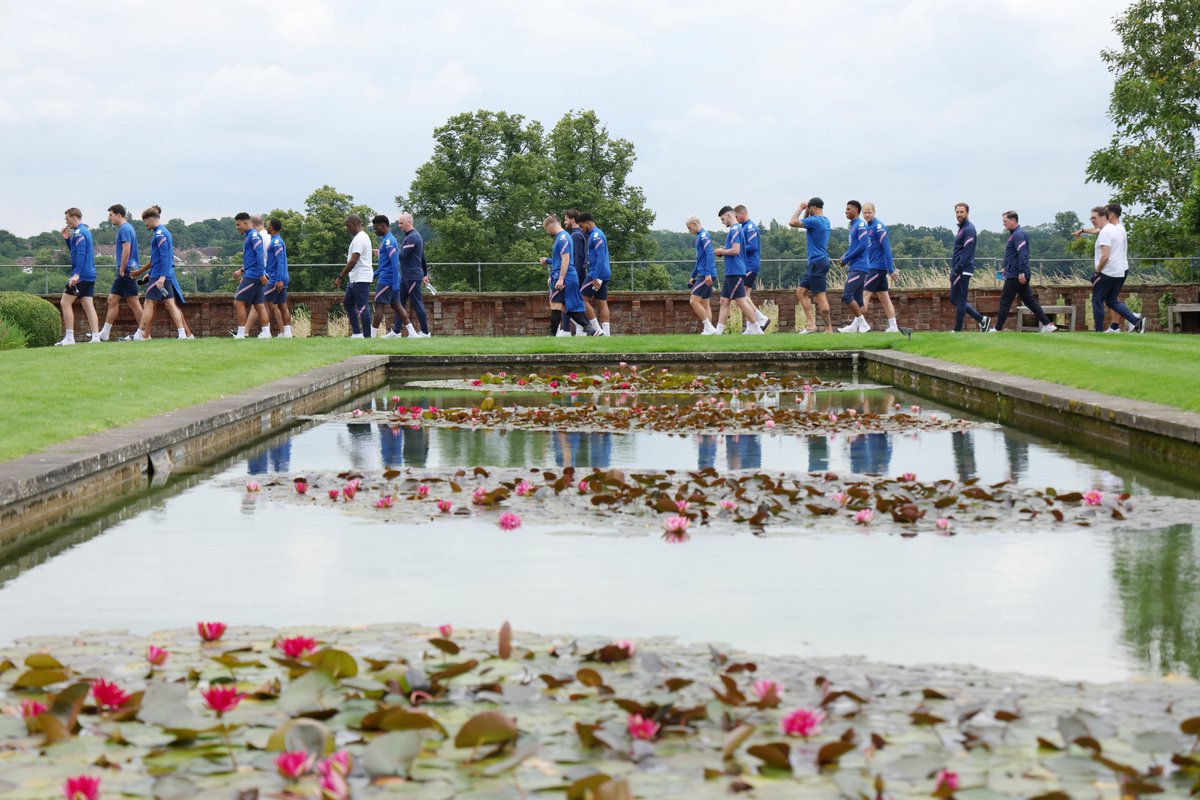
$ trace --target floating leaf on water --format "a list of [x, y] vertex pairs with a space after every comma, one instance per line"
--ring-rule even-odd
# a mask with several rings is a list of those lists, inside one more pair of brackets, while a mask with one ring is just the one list
[[752, 746], [746, 750], [748, 754], [763, 761], [765, 766], [772, 769], [783, 770], [791, 774], [792, 770], [790, 759], [790, 745], [785, 742], [774, 742]]
[[469, 672], [479, 665], [479, 661], [472, 659], [464, 662], [449, 665], [442, 669], [430, 675], [429, 679], [435, 682], [439, 682], [447, 680]]
[[741, 723], [726, 735], [722, 748], [722, 759], [729, 759], [746, 740], [753, 734], [756, 729], [754, 725], [746, 723]]
[[332, 648], [325, 648], [306, 658], [314, 669], [325, 673], [335, 680], [345, 677], [355, 677], [358, 673], [358, 664], [352, 656], [344, 651]]
[[175, 772], [162, 775], [156, 778], [151, 789], [152, 797], [156, 800], [188, 800], [198, 793], [198, 788], [193, 781], [181, 773]]
[[447, 639], [441, 638], [433, 638], [429, 640], [431, 644], [439, 650], [450, 655], [457, 655], [460, 651], [459, 645]]
[[65, 666], [51, 655], [43, 653], [35, 653], [26, 657], [24, 661], [25, 666], [31, 669], [46, 669], [67, 670]]
[[841, 757], [855, 749], [855, 745], [848, 741], [841, 740], [833, 742], [827, 743], [820, 748], [817, 755], [817, 761], [818, 767], [823, 768], [837, 765]]
[[67, 680], [71, 677], [65, 669], [55, 668], [35, 668], [28, 670], [17, 677], [13, 684], [15, 688], [41, 689]]
[[483, 745], [498, 744], [514, 741], [518, 735], [516, 724], [512, 719], [498, 712], [484, 712], [474, 716], [465, 723], [455, 737], [454, 743], [456, 748], [474, 747]]
[[413, 763], [420, 754], [423, 743], [423, 736], [415, 730], [402, 730], [388, 733], [371, 741], [364, 750], [362, 758], [363, 767], [372, 778], [401, 775], [408, 775]]

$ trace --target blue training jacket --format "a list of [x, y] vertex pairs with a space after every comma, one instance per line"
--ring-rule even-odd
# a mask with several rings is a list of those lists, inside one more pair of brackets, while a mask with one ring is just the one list
[[850, 221], [849, 230], [849, 246], [841, 260], [851, 271], [866, 272], [869, 268], [869, 247], [868, 243], [869, 233], [867, 224], [860, 217]]
[[889, 273], [894, 272], [894, 263], [886, 226], [876, 217], [868, 226], [868, 249], [869, 271], [885, 271]]
[[744, 251], [745, 255], [747, 273], [756, 273], [760, 272], [761, 260], [759, 230], [753, 221], [748, 218], [746, 222], [741, 224]]
[[255, 229], [251, 228], [244, 234], [243, 253], [243, 279], [260, 279], [265, 273], [265, 262], [264, 251], [260, 235]]
[[728, 230], [725, 243], [725, 249], [729, 250], [735, 243], [741, 247], [737, 255], [724, 255], [724, 275], [729, 276], [746, 276], [745, 246], [744, 248], [743, 234], [741, 226], [735, 223]]
[[287, 258], [286, 247], [280, 234], [275, 234], [270, 237], [267, 254], [267, 262], [266, 266], [268, 278], [271, 284], [282, 281], [287, 286], [290, 281]]
[[598, 227], [594, 227], [588, 237], [588, 280], [611, 281], [611, 271], [606, 234]]
[[425, 274], [423, 240], [418, 230], [414, 228], [406, 233], [400, 245], [400, 252], [399, 261], [400, 267], [399, 278], [404, 281], [422, 281]]
[[87, 226], [81, 222], [73, 231], [70, 241], [70, 251], [72, 270], [72, 274], [79, 276], [80, 281], [94, 282], [96, 278], [93, 237]]
[[706, 277], [712, 277], [715, 281], [717, 276], [715, 262], [714, 248], [709, 234], [706, 229], [701, 228], [695, 238], [696, 264], [691, 274], [691, 278], [698, 284], [702, 283]]
[[968, 219], [958, 226], [951, 262], [951, 275], [961, 274], [972, 275], [974, 267], [974, 256], [976, 248], [976, 229]]
[[173, 248], [173, 238], [165, 226], [160, 225], [155, 228], [150, 245], [151, 253], [151, 267], [149, 275], [151, 280], [156, 280], [161, 277], [166, 277], [169, 281], [174, 281], [173, 263], [174, 259]]
[[1006, 244], [1004, 256], [1004, 279], [1017, 279], [1022, 273], [1029, 280], [1030, 275], [1028, 238], [1023, 228], [1018, 226], [1011, 232]]
[[380, 240], [378, 251], [378, 269], [376, 273], [376, 280], [379, 287], [389, 286], [394, 290], [398, 290], [400, 285], [399, 248], [396, 238], [392, 232], [388, 231]]

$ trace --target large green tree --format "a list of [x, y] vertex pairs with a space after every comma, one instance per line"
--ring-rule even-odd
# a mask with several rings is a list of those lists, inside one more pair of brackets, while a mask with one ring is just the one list
[[[355, 203], [353, 196], [339, 192], [333, 187], [324, 185], [312, 192], [306, 201], [305, 209], [298, 233], [298, 245], [289, 245], [290, 262], [294, 257], [297, 264], [309, 265], [290, 268], [293, 284], [308, 291], [329, 289], [340, 268], [327, 265], [344, 265], [351, 237], [345, 227], [345, 219], [352, 214], [359, 214], [369, 235], [374, 211], [365, 205]], [[282, 212], [289, 217], [285, 225], [295, 226], [297, 212]]]
[[1130, 219], [1131, 247], [1144, 256], [1194, 255], [1200, 238], [1180, 221], [1181, 207], [1189, 192], [1198, 157], [1197, 136], [1200, 131], [1200, 3], [1195, 0], [1135, 0], [1114, 23], [1122, 47], [1102, 52], [1102, 57], [1115, 78], [1108, 111], [1116, 129], [1108, 146], [1092, 154], [1087, 167], [1088, 180], [1113, 186], [1115, 200], [1138, 211]]

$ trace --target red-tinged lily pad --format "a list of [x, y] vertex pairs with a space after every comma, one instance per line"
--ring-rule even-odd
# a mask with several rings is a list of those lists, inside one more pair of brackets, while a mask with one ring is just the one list
[[460, 646], [450, 640], [442, 638], [432, 638], [429, 643], [439, 650], [450, 655], [457, 655], [461, 650]]
[[763, 762], [764, 767], [771, 769], [792, 772], [792, 768], [790, 760], [790, 745], [785, 742], [773, 742], [751, 746], [747, 749], [747, 753]]

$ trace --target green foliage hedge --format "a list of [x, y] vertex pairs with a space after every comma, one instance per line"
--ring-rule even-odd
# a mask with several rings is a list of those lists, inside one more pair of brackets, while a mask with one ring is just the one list
[[0, 351], [15, 349], [21, 349], [27, 346], [27, 336], [17, 325], [4, 317], [0, 315]]
[[51, 346], [62, 337], [62, 323], [59, 309], [49, 302], [30, 294], [15, 292], [0, 292], [0, 314], [18, 327], [26, 335], [29, 347]]

